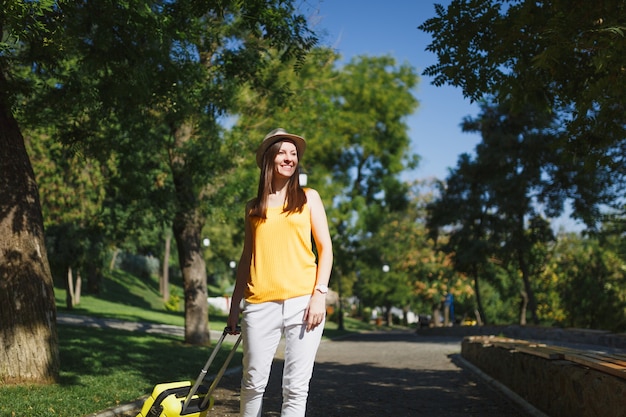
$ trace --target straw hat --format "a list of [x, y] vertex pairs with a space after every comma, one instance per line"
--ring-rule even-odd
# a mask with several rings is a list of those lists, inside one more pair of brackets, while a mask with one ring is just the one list
[[286, 132], [283, 128], [276, 128], [266, 135], [256, 152], [256, 161], [259, 168], [262, 168], [263, 157], [268, 148], [275, 143], [284, 139], [290, 140], [296, 145], [298, 156], [301, 159], [306, 148], [306, 142], [304, 138], [300, 136]]

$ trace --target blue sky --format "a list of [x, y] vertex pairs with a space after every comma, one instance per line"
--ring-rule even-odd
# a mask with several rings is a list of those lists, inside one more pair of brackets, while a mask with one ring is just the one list
[[[317, 14], [313, 19], [314, 28], [322, 34], [322, 44], [333, 48], [347, 61], [356, 56], [363, 55], [375, 56], [392, 55], [398, 63], [409, 63], [421, 76], [415, 95], [419, 102], [418, 110], [407, 119], [412, 145], [412, 151], [422, 158], [419, 166], [407, 179], [419, 179], [433, 177], [445, 179], [449, 168], [454, 168], [460, 153], [472, 153], [480, 139], [478, 135], [461, 132], [460, 125], [464, 117], [478, 115], [478, 106], [465, 99], [460, 89], [451, 87], [436, 87], [431, 84], [431, 78], [421, 75], [426, 67], [437, 62], [435, 54], [425, 51], [431, 36], [416, 28], [429, 18], [435, 16], [433, 0], [318, 0], [307, 0], [306, 4], [313, 8], [318, 7]], [[451, 0], [441, 0], [436, 2], [446, 6]]]

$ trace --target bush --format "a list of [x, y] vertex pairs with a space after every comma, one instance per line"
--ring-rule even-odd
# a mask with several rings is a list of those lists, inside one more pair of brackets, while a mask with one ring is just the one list
[[172, 286], [170, 289], [170, 295], [168, 301], [164, 303], [164, 306], [167, 311], [178, 312], [181, 310], [181, 300], [182, 298], [178, 292], [177, 288]]
[[139, 277], [146, 279], [148, 279], [154, 276], [158, 276], [160, 272], [160, 263], [159, 259], [152, 256], [145, 256], [126, 253], [123, 252], [118, 254], [116, 258], [114, 267]]

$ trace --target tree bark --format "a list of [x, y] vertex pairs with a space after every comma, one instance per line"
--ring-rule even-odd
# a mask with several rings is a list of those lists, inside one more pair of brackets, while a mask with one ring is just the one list
[[166, 303], [168, 301], [170, 296], [169, 287], [169, 261], [170, 255], [171, 237], [169, 232], [165, 239], [165, 246], [163, 260], [162, 270], [162, 274], [160, 282], [160, 288], [163, 299]]
[[68, 267], [67, 271], [66, 284], [66, 307], [70, 310], [72, 310], [74, 306], [74, 290], [73, 279], [72, 268]]
[[393, 317], [391, 308], [393, 308], [390, 306], [386, 306], [386, 323], [388, 327], [392, 327], [393, 325]]
[[524, 286], [523, 294], [524, 310], [524, 321], [526, 321], [525, 317], [526, 315], [526, 310], [530, 311], [532, 323], [536, 325], [539, 324], [539, 319], [537, 313], [537, 309], [536, 302], [533, 289], [530, 280], [530, 275], [528, 265], [525, 258], [524, 254], [518, 251], [518, 260], [520, 268], [522, 274], [522, 278]]
[[77, 274], [74, 289], [74, 304], [79, 306], [80, 302], [82, 287], [82, 278], [80, 270], [81, 269], [77, 270]]
[[[60, 365], [56, 321], [56, 310], [53, 283], [45, 246], [43, 220], [36, 181], [25, 146], [23, 137], [6, 101], [0, 93], [0, 355], [0, 380], [5, 384], [32, 383], [53, 383], [58, 381]], [[5, 91], [5, 80], [0, 70], [0, 92]]]
[[519, 324], [524, 327], [527, 323], [527, 319], [526, 318], [528, 302], [529, 298], [527, 292], [525, 291], [520, 291], [521, 300], [520, 303], [520, 311]]
[[194, 345], [207, 345], [211, 342], [208, 324], [208, 302], [206, 266], [201, 250], [201, 232], [204, 221], [196, 209], [188, 212], [180, 212], [175, 216], [173, 229], [178, 248], [180, 266], [182, 271], [184, 286], [185, 314], [185, 342]]
[[[179, 263], [183, 277], [185, 307], [185, 342], [194, 345], [208, 345], [210, 341], [208, 314], [207, 283], [206, 267], [201, 248], [201, 234], [205, 221], [200, 208], [200, 202], [199, 187], [194, 187], [193, 174], [188, 166], [183, 152], [172, 152], [171, 157], [171, 162], [172, 175], [178, 204], [178, 208], [173, 223], [173, 234], [177, 244], [179, 259]], [[191, 138], [193, 134], [192, 124], [188, 121], [174, 131], [176, 149], [182, 149]]]
[[484, 324], [488, 324], [487, 319], [484, 312], [480, 290], [479, 279], [478, 268], [475, 264], [472, 268], [472, 273], [474, 282], [474, 286], [477, 303], [477, 308], [478, 312], [477, 317], [477, 323], [481, 325]]

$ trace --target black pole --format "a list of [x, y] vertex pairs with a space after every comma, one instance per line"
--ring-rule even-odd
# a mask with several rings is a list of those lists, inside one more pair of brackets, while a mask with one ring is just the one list
[[338, 278], [338, 300], [339, 304], [338, 313], [338, 330], [342, 331], [345, 330], [344, 326], [344, 322], [342, 302], [342, 291], [341, 278], [341, 274], [339, 274], [337, 278]]

